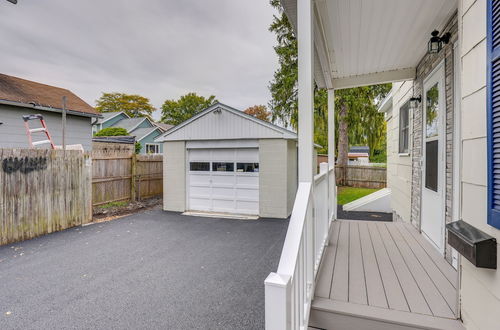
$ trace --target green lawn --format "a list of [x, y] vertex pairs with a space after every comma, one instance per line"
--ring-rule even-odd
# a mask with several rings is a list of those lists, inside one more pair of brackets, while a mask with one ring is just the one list
[[343, 205], [372, 193], [378, 190], [378, 189], [361, 188], [347, 187], [343, 186], [339, 186], [338, 189], [338, 197], [337, 195], [338, 203], [339, 205]]

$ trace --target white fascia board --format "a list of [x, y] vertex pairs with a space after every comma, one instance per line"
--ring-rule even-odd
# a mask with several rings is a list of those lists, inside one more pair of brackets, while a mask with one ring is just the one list
[[416, 68], [405, 68], [407, 69], [402, 69], [379, 72], [347, 77], [333, 79], [333, 89], [342, 89], [366, 86], [385, 83], [402, 81], [407, 80], [414, 80], [416, 76]]

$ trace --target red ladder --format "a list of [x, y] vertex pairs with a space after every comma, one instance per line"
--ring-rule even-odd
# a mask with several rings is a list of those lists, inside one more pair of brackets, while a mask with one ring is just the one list
[[[55, 146], [53, 142], [45, 122], [41, 114], [35, 114], [31, 115], [24, 115], [22, 116], [26, 130], [29, 142], [30, 147], [34, 148], [34, 147], [45, 144], [50, 144], [52, 149], [55, 149]], [[46, 134], [48, 140], [35, 141], [34, 143], [32, 140], [32, 133], [37, 133], [42, 132]], [[39, 119], [42, 126], [41, 128], [30, 129], [28, 121], [33, 120], [37, 120], [35, 119]]]

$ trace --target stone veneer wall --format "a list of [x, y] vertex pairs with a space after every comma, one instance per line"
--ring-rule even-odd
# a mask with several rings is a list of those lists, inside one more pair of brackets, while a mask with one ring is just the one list
[[[414, 96], [423, 95], [423, 81], [444, 58], [445, 72], [446, 125], [446, 158], [445, 171], [446, 175], [445, 192], [445, 222], [448, 223], [452, 221], [453, 197], [453, 143], [454, 109], [454, 65], [453, 44], [458, 40], [458, 18], [456, 12], [441, 31], [441, 33], [448, 32], [452, 34], [450, 41], [438, 54], [426, 54], [417, 66], [416, 80], [414, 82]], [[411, 222], [420, 229], [421, 213], [422, 165], [421, 161], [422, 157], [423, 127], [422, 117], [423, 111], [423, 102], [421, 102], [418, 108], [413, 110], [413, 132], [412, 155], [413, 155], [412, 166]], [[446, 243], [445, 256], [446, 260], [451, 263], [451, 247]]]

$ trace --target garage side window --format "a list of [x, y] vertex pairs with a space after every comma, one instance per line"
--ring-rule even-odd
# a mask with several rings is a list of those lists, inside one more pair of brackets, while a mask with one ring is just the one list
[[208, 162], [190, 162], [190, 171], [210, 171], [210, 163]]
[[259, 172], [259, 163], [237, 163], [237, 172]]
[[223, 172], [234, 172], [234, 163], [226, 162], [213, 162], [212, 165], [212, 171]]

